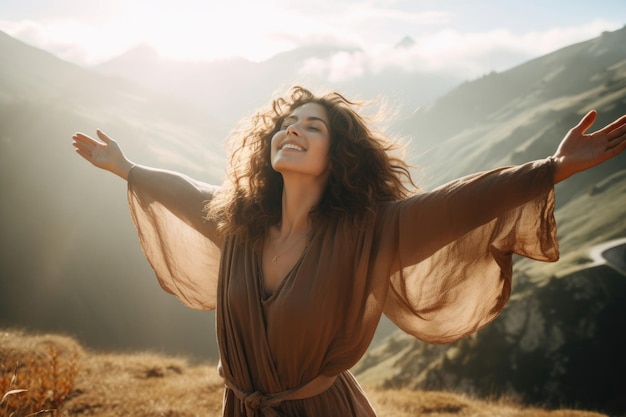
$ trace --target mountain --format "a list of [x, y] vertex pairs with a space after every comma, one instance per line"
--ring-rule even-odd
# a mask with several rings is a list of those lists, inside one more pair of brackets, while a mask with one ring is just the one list
[[[402, 123], [402, 134], [411, 135], [418, 131], [420, 136], [414, 138], [413, 149], [421, 154], [414, 162], [428, 169], [429, 181], [439, 183], [476, 170], [508, 163], [518, 163], [550, 155], [566, 131], [575, 124], [586, 111], [592, 108], [599, 110], [598, 126], [623, 114], [624, 94], [624, 73], [626, 69], [626, 50], [623, 46], [626, 32], [626, 28], [613, 32], [606, 32], [596, 39], [570, 46], [523, 64], [505, 72], [488, 74], [479, 79], [462, 83], [446, 95], [423, 107]], [[461, 165], [451, 167], [428, 163], [445, 159], [457, 160]], [[615, 161], [605, 172], [612, 171], [623, 161]]]
[[[349, 78], [338, 77], [327, 65], [332, 62], [342, 69], [359, 65], [363, 52], [355, 48], [328, 44], [315, 44], [280, 53], [263, 62], [251, 62], [242, 58], [233, 58], [225, 60], [208, 62], [193, 62], [164, 59], [148, 47], [140, 46], [97, 66], [96, 70], [104, 74], [120, 76], [157, 91], [166, 92], [186, 99], [206, 110], [208, 114], [219, 114], [224, 126], [230, 127], [241, 118], [242, 114], [248, 114], [267, 102], [268, 98], [277, 92], [281, 93], [294, 85], [301, 85], [313, 89], [335, 89], [351, 97], [366, 98], [381, 96], [405, 111], [410, 111], [433, 100], [464, 80], [445, 74], [424, 73], [397, 68], [375, 69], [367, 68]], [[409, 38], [405, 38], [399, 45], [409, 46]]]
[[[479, 332], [456, 343], [438, 346], [428, 345], [398, 332], [393, 333], [369, 351], [354, 370], [360, 380], [386, 387], [459, 390], [483, 396], [512, 395], [529, 402], [545, 404], [552, 407], [568, 405], [622, 415], [626, 410], [622, 389], [626, 362], [620, 351], [623, 345], [620, 336], [626, 311], [626, 155], [622, 154], [607, 163], [575, 176], [557, 186], [557, 220], [562, 257], [558, 262], [549, 264], [519, 259], [515, 266], [512, 299], [500, 317]], [[539, 58], [502, 73], [493, 73], [472, 82], [464, 83], [420, 111], [397, 122], [395, 128], [399, 136], [409, 137], [412, 162], [420, 168], [423, 183], [429, 188], [470, 172], [546, 157], [553, 153], [564, 134], [591, 108], [599, 110], [598, 127], [626, 113], [626, 34], [625, 28]], [[597, 246], [613, 241], [613, 250]]]
[[143, 163], [181, 171], [208, 182], [219, 183], [223, 176], [223, 133], [215, 131], [209, 117], [181, 99], [156, 93], [117, 77], [104, 76], [78, 67], [0, 33], [0, 50], [3, 57], [0, 74], [0, 231], [0, 322], [6, 326], [22, 326], [38, 330], [68, 332], [95, 348], [153, 349], [199, 356], [216, 355], [211, 316], [188, 310], [158, 288], [152, 272], [141, 254], [125, 202], [125, 184], [111, 175], [95, 170], [73, 152], [71, 137], [76, 130], [93, 133], [98, 126], [121, 142], [129, 157]]

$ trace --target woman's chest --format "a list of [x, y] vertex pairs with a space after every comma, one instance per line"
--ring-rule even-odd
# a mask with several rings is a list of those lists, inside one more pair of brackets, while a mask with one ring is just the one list
[[291, 330], [298, 331], [304, 328], [303, 324], [329, 317], [335, 317], [353, 301], [352, 289], [357, 261], [353, 252], [348, 249], [340, 253], [313, 242], [303, 252], [299, 258], [289, 259], [294, 263], [279, 271], [278, 282], [268, 289], [263, 262], [268, 262], [260, 252], [233, 253], [233, 258], [226, 263], [230, 266], [224, 270], [221, 278], [226, 290], [222, 293], [225, 298], [223, 306], [228, 309], [231, 316], [244, 320], [252, 315], [262, 315], [267, 328], [274, 327], [281, 328], [283, 332]]

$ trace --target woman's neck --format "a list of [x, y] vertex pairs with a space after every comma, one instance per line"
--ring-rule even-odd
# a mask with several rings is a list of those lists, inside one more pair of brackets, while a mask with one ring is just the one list
[[302, 179], [288, 178], [284, 178], [284, 185], [282, 197], [282, 210], [281, 221], [278, 228], [281, 236], [286, 237], [303, 233], [308, 231], [311, 227], [309, 215], [311, 211], [319, 202], [322, 196], [324, 189], [318, 182], [310, 181], [303, 181]]

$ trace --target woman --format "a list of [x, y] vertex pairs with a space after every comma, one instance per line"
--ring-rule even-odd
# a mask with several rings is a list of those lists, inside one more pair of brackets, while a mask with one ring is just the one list
[[587, 136], [597, 114], [591, 111], [568, 133], [552, 158], [467, 176], [426, 193], [412, 193], [410, 176], [404, 162], [389, 155], [393, 148], [383, 136], [370, 130], [351, 102], [335, 92], [318, 98], [305, 89], [295, 87], [289, 96], [274, 101], [271, 107], [254, 115], [248, 128], [234, 134], [235, 144], [227, 182], [219, 189], [174, 173], [135, 165], [124, 156], [115, 141], [98, 131], [100, 141], [78, 132], [73, 138], [77, 152], [91, 163], [128, 180], [130, 207], [143, 249], [164, 289], [192, 308], [216, 309], [217, 335], [221, 361], [219, 369], [226, 383], [224, 416], [375, 416], [373, 409], [348, 370], [365, 353], [383, 312], [406, 332], [430, 343], [448, 343], [470, 334], [497, 317], [510, 295], [512, 253], [550, 262], [559, 258], [553, 212], [553, 184], [617, 155], [626, 148], [626, 116]]

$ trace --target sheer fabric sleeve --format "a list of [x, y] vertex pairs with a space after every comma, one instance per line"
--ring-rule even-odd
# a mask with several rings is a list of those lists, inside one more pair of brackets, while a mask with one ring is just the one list
[[139, 242], [146, 257], [156, 274], [159, 283], [164, 290], [174, 295], [186, 306], [196, 309], [208, 310], [216, 307], [217, 280], [220, 254], [220, 239], [214, 224], [205, 220], [203, 214], [203, 208], [217, 188], [191, 179], [183, 175], [169, 171], [136, 166], [130, 171], [128, 181], [128, 198], [131, 215], [138, 232]]
[[386, 214], [383, 228], [395, 235], [395, 265], [385, 303], [385, 314], [404, 331], [430, 343], [449, 343], [471, 334], [491, 321], [501, 312], [510, 296], [512, 273], [512, 255], [516, 254], [542, 261], [556, 261], [559, 255], [554, 216], [553, 163], [551, 159], [476, 174], [459, 179], [434, 190], [392, 205]]

